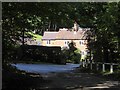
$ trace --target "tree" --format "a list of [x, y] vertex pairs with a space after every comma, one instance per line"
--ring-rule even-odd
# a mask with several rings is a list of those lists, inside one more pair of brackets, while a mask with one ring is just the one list
[[[117, 34], [115, 33], [118, 33], [117, 26], [118, 28], [118, 19], [119, 21], [118, 17], [119, 13], [118, 10], [119, 10], [118, 6], [119, 8], [119, 3], [102, 3], [101, 8], [99, 8], [100, 10], [96, 12], [94, 21], [92, 22], [95, 22], [94, 25], [95, 26], [91, 32], [94, 33], [94, 39], [91, 40], [88, 46], [89, 46], [89, 47], [92, 51], [94, 56], [94, 60], [96, 61], [99, 60], [97, 61], [110, 62], [116, 62], [119, 57], [118, 55], [119, 51], [118, 44], [115, 44], [119, 42], [119, 38]], [[97, 11], [98, 8], [96, 7], [100, 4], [98, 4], [95, 6]]]
[[[67, 45], [69, 46], [67, 47], [65, 47], [62, 51], [62, 59], [65, 59], [66, 61], [66, 62], [79, 63], [81, 58], [81, 54], [80, 50], [75, 47], [75, 43], [73, 41]], [[69, 48], [68, 49], [68, 47], [69, 47]]]
[[90, 35], [90, 40], [88, 44], [88, 47], [93, 55], [93, 57], [95, 61], [99, 61], [112, 62], [119, 61], [120, 55], [119, 56], [120, 48], [120, 34], [119, 36], [120, 30], [120, 25], [119, 27], [120, 22], [119, 18], [120, 14], [119, 12], [120, 8], [120, 2], [111, 2], [113, 3], [105, 2], [101, 3], [93, 2], [83, 3], [85, 2], [65, 3], [67, 2], [61, 3], [51, 3], [53, 2], [48, 3], [42, 2], [44, 3], [38, 2], [40, 3], [34, 2], [36, 3], [27, 3], [25, 2], [21, 3], [13, 2], [9, 2], [7, 3], [3, 3], [2, 15], [3, 35], [3, 51], [4, 58], [6, 58], [8, 54], [7, 52], [9, 51], [9, 55], [11, 56], [10, 54], [12, 50], [12, 48], [18, 46], [18, 42], [22, 42], [24, 45], [24, 32], [28, 31], [32, 31], [36, 30], [38, 33], [42, 35], [44, 31], [48, 31], [53, 30], [51, 31], [56, 31], [60, 28], [64, 27], [68, 28], [72, 27], [74, 20], [76, 20], [80, 26], [80, 27], [91, 28], [91, 30], [90, 30], [93, 34], [92, 39]]

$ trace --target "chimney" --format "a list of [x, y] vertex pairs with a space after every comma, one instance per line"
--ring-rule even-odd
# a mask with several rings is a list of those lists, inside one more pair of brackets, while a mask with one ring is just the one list
[[74, 24], [74, 31], [78, 31], [79, 26], [76, 21]]

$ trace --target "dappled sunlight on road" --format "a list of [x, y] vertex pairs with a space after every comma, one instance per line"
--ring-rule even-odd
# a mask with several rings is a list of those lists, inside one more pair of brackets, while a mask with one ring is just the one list
[[91, 90], [92, 88], [92, 90], [96, 89], [94, 90], [99, 89], [111, 89], [111, 88], [116, 90], [120, 90], [118, 89], [120, 86], [120, 85], [119, 81], [114, 81], [108, 80], [104, 78], [95, 76], [93, 74], [83, 73], [68, 72], [64, 73], [60, 72], [62, 73], [51, 73], [44, 75], [43, 76], [44, 80], [51, 80], [51, 83], [45, 85], [45, 87], [50, 88], [59, 88], [64, 89], [62, 88], [66, 89], [77, 90], [83, 90], [81, 89], [86, 90]]

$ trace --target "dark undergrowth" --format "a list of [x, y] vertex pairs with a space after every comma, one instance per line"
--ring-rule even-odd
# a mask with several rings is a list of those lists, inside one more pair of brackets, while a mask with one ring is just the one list
[[38, 89], [42, 87], [45, 83], [49, 83], [51, 81], [43, 80], [43, 79], [40, 74], [30, 73], [18, 70], [14, 67], [10, 66], [12, 65], [7, 64], [5, 65], [4, 63], [3, 67], [4, 67], [2, 71], [2, 90], [31, 90], [31, 89], [33, 90], [33, 88], [37, 88], [35, 89], [39, 88]]
[[114, 71], [114, 73], [109, 73], [108, 71], [104, 72], [97, 70], [99, 71], [95, 70], [91, 70], [90, 68], [81, 67], [77, 68], [76, 72], [77, 71], [78, 72], [85, 73], [89, 73], [99, 76], [101, 76], [107, 79], [116, 80], [120, 81], [120, 71]]

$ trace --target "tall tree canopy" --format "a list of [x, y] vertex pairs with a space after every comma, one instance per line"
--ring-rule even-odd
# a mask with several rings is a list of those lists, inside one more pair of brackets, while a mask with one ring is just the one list
[[119, 21], [120, 13], [120, 3], [118, 2], [109, 3], [107, 2], [100, 3], [94, 2], [87, 2], [89, 3], [81, 2], [77, 2], [73, 3], [63, 2], [56, 3], [52, 2], [47, 3], [43, 2], [38, 2], [40, 3], [34, 2], [35, 3], [27, 2], [4, 2], [6, 3], [2, 3], [2, 18], [3, 34], [2, 32], [3, 38], [3, 51], [4, 57], [8, 55], [8, 51], [11, 52], [11, 47], [13, 47], [17, 46], [16, 43], [16, 39], [17, 41], [19, 40], [20, 42], [20, 37], [24, 37], [24, 31], [30, 31], [37, 30], [38, 33], [42, 35], [44, 31], [49, 30], [53, 30], [57, 31], [59, 27], [65, 27], [69, 28], [73, 26], [74, 21], [78, 21], [77, 22], [80, 26], [81, 27], [86, 27], [91, 28], [91, 32], [93, 33], [93, 36], [88, 38], [90, 39], [88, 45], [89, 51], [90, 49], [90, 54], [92, 53], [95, 61], [103, 61], [110, 62], [119, 61], [120, 57], [120, 34], [119, 36], [120, 30], [120, 19]]

